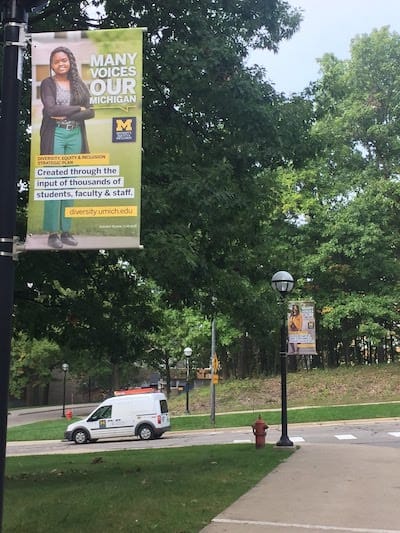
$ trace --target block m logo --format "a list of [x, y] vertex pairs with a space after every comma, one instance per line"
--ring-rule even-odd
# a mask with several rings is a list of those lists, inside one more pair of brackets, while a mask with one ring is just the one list
[[133, 124], [133, 120], [132, 118], [122, 119], [118, 119], [117, 117], [116, 122], [115, 132], [128, 131], [132, 131], [133, 127], [132, 122]]
[[113, 117], [112, 141], [115, 143], [124, 142], [136, 142], [136, 117]]

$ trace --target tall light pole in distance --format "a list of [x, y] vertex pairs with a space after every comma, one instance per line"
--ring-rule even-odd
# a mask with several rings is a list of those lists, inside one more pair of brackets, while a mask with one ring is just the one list
[[190, 359], [192, 354], [192, 350], [189, 346], [184, 349], [184, 354], [186, 358], [186, 414], [190, 414], [189, 403], [189, 389], [190, 369]]
[[64, 374], [63, 383], [63, 402], [62, 413], [62, 417], [64, 417], [66, 416], [65, 412], [66, 398], [66, 379], [67, 373], [69, 369], [69, 365], [67, 363], [63, 363], [62, 365], [62, 369]]
[[276, 444], [276, 446], [286, 447], [293, 446], [293, 442], [288, 438], [287, 423], [287, 327], [286, 329], [287, 311], [286, 306], [284, 305], [286, 296], [294, 288], [294, 280], [291, 274], [285, 271], [278, 271], [273, 276], [271, 282], [273, 288], [280, 294], [282, 311], [282, 322], [280, 332], [280, 360], [281, 382], [281, 430], [282, 432], [280, 440]]

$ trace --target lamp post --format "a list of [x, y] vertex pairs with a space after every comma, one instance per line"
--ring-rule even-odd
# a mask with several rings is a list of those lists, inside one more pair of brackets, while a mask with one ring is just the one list
[[69, 365], [67, 363], [63, 363], [62, 365], [62, 369], [64, 373], [63, 384], [63, 400], [62, 417], [63, 417], [67, 416], [65, 414], [66, 394], [66, 379], [67, 373], [69, 369]]
[[293, 442], [289, 439], [287, 429], [287, 349], [286, 308], [284, 305], [286, 295], [294, 288], [294, 280], [290, 273], [283, 271], [279, 271], [274, 274], [271, 281], [272, 287], [279, 292], [283, 311], [282, 322], [280, 332], [280, 360], [281, 382], [281, 428], [282, 432], [280, 440], [275, 444], [278, 446], [293, 446]]
[[1, 0], [0, 3], [3, 49], [1, 84], [2, 105], [0, 123], [0, 134], [1, 142], [0, 151], [1, 169], [0, 192], [0, 531], [2, 530], [3, 514], [3, 493], [5, 465], [8, 407], [9, 378], [11, 351], [12, 323], [14, 292], [14, 278], [15, 262], [14, 239], [16, 232], [16, 207], [17, 199], [16, 190], [17, 174], [18, 128], [20, 123], [19, 108], [23, 74], [22, 70], [24, 51], [26, 44], [26, 32], [29, 12], [36, 8], [42, 7], [48, 3], [41, 0]]
[[214, 382], [214, 373], [213, 362], [216, 355], [216, 332], [215, 317], [213, 317], [211, 324], [211, 356], [210, 360], [211, 382], [211, 413], [210, 420], [213, 425], [215, 425], [216, 397], [216, 389], [215, 391], [216, 386]]
[[184, 354], [186, 358], [186, 414], [190, 414], [189, 405], [189, 388], [190, 368], [190, 358], [192, 354], [192, 350], [189, 346], [184, 349]]

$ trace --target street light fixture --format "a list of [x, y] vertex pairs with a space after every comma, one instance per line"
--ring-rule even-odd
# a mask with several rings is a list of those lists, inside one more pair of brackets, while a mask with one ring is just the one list
[[293, 442], [289, 439], [287, 429], [287, 337], [286, 320], [287, 316], [286, 307], [284, 304], [286, 295], [294, 288], [294, 280], [291, 274], [285, 271], [279, 271], [274, 274], [271, 281], [272, 287], [280, 294], [283, 312], [280, 334], [280, 360], [281, 382], [281, 422], [282, 432], [280, 440], [275, 444], [278, 446], [293, 446]]
[[190, 368], [190, 358], [192, 354], [192, 350], [189, 346], [184, 349], [184, 354], [186, 358], [186, 414], [190, 414], [189, 405], [189, 388]]
[[62, 369], [64, 373], [63, 386], [63, 400], [62, 417], [63, 417], [67, 416], [65, 414], [66, 394], [66, 376], [69, 369], [69, 365], [67, 363], [63, 363], [62, 365]]

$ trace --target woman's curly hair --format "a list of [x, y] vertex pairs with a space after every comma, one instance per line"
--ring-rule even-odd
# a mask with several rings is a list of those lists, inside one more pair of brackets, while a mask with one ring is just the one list
[[56, 48], [51, 52], [50, 57], [50, 73], [52, 69], [51, 65], [53, 60], [54, 55], [58, 53], [65, 53], [68, 57], [70, 64], [70, 69], [67, 76], [71, 83], [71, 105], [82, 105], [88, 99], [89, 95], [89, 91], [86, 85], [80, 77], [75, 57], [71, 50], [69, 48], [62, 46]]

